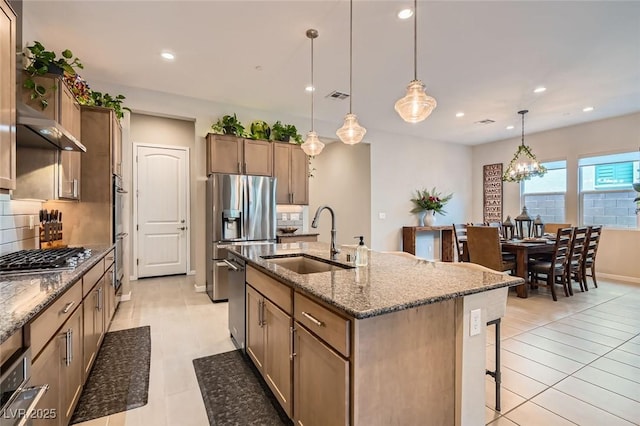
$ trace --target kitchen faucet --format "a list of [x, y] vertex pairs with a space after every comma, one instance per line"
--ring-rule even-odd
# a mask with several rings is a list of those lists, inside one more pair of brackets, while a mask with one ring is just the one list
[[317, 228], [319, 217], [322, 210], [327, 209], [331, 214], [331, 245], [330, 252], [332, 260], [335, 260], [339, 251], [336, 247], [336, 235], [335, 218], [335, 214], [332, 208], [326, 205], [324, 206], [320, 206], [317, 210], [315, 214], [314, 218], [312, 222], [312, 228]]

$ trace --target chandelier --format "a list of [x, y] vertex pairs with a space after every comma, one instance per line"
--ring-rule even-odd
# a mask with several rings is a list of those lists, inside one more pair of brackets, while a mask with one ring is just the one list
[[353, 40], [353, 0], [350, 0], [350, 44], [349, 48], [350, 62], [349, 69], [350, 73], [349, 92], [349, 112], [345, 117], [343, 126], [335, 132], [343, 143], [350, 145], [353, 145], [361, 142], [367, 130], [358, 123], [356, 115], [352, 113], [352, 98], [353, 93], [352, 84], [353, 80], [352, 76], [353, 58], [352, 52]]
[[404, 121], [411, 123], [417, 123], [422, 121], [430, 115], [437, 105], [436, 101], [433, 97], [426, 95], [424, 83], [417, 79], [417, 0], [414, 0], [414, 78], [407, 87], [407, 94], [395, 103], [395, 110]]
[[528, 110], [522, 110], [517, 112], [522, 115], [522, 135], [521, 144], [518, 148], [514, 156], [502, 177], [502, 181], [513, 182], [520, 182], [536, 176], [543, 176], [548, 170], [538, 162], [535, 155], [531, 152], [531, 148], [524, 144], [524, 117]]
[[312, 86], [311, 95], [311, 131], [307, 133], [306, 141], [300, 146], [307, 156], [313, 156], [317, 155], [321, 152], [325, 145], [319, 140], [318, 135], [314, 130], [314, 97], [315, 87], [313, 81], [314, 56], [313, 53], [313, 40], [319, 36], [318, 31], [314, 29], [309, 29], [306, 31], [306, 35], [311, 41], [311, 88]]

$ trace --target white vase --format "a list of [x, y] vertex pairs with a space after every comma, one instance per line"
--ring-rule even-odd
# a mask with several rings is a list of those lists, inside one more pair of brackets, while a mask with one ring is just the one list
[[435, 211], [433, 210], [427, 210], [424, 219], [425, 226], [434, 226], [435, 224]]
[[427, 211], [422, 210], [424, 211], [418, 211], [418, 226], [423, 227], [425, 226], [425, 218]]

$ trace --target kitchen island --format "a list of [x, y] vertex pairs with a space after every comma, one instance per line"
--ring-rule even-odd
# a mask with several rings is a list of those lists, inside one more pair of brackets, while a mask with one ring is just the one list
[[[486, 322], [503, 314], [508, 287], [522, 284], [522, 279], [483, 269], [469, 269], [450, 263], [432, 262], [370, 251], [367, 266], [355, 268], [346, 261], [346, 253], [339, 254], [333, 266], [325, 272], [299, 273], [282, 259], [288, 257], [309, 263], [329, 261], [329, 245], [321, 243], [300, 243], [283, 245], [235, 246], [229, 250], [246, 260], [247, 352], [287, 413], [296, 423], [369, 425], [378, 424], [484, 424]], [[474, 335], [470, 336], [470, 311], [480, 314], [480, 327], [474, 327]]]

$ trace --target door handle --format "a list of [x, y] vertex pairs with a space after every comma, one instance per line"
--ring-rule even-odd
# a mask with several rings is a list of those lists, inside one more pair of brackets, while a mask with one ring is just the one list
[[72, 302], [68, 302], [63, 309], [62, 312], [63, 313], [65, 314], [68, 313], [71, 308], [75, 303], [75, 301], [70, 301]]
[[237, 163], [238, 169], [238, 173], [242, 174], [241, 173], [241, 166], [240, 162]]
[[292, 359], [297, 355], [294, 351], [294, 337], [295, 329], [292, 325], [292, 327], [290, 327], [290, 360], [294, 360]]
[[239, 268], [232, 263], [226, 259], [221, 260], [230, 268], [234, 270], [235, 271], [239, 271]]
[[73, 179], [73, 197], [78, 197], [78, 179]]
[[181, 230], [186, 230], [186, 227], [184, 226], [181, 227], [176, 229]]
[[323, 328], [324, 324], [322, 321], [320, 321], [311, 315], [303, 311], [301, 314], [316, 325]]

